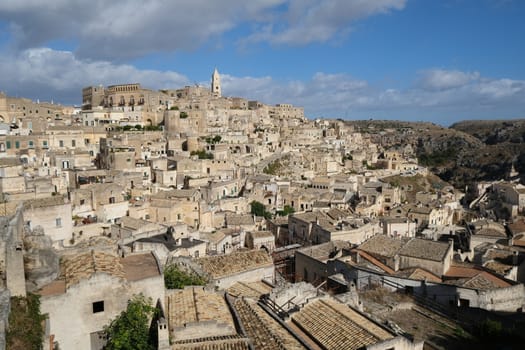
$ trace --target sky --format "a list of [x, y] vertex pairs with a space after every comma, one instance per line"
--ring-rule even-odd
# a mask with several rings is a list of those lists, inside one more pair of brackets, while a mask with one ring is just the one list
[[428, 121], [447, 126], [457, 121], [469, 119], [525, 119], [525, 0], [181, 0], [0, 0], [0, 90], [8, 95], [71, 105], [81, 105], [81, 89], [86, 86], [137, 82], [149, 89], [178, 88], [194, 84], [209, 85], [213, 69], [217, 68], [221, 74], [223, 96], [239, 96], [269, 104], [286, 103], [304, 107], [308, 118], [389, 119]]

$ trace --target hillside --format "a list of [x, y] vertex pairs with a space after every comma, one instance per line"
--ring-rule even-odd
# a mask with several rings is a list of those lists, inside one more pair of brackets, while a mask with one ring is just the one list
[[508, 178], [513, 164], [519, 174], [523, 183], [525, 179], [525, 120], [479, 121], [466, 121], [454, 124], [448, 129], [432, 123], [366, 120], [349, 122], [359, 131], [369, 135], [370, 139], [386, 148], [410, 144], [415, 151], [419, 161], [423, 165], [428, 166], [436, 175], [458, 188], [462, 188], [476, 181], [488, 181]]

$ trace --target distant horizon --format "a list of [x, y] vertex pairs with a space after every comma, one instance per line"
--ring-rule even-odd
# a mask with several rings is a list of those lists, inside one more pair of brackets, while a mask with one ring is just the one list
[[[321, 2], [310, 0], [230, 0], [227, 6], [218, 2], [197, 2], [185, 0], [169, 3], [152, 0], [141, 6], [129, 0], [113, 3], [96, 0], [71, 3], [52, 0], [38, 4], [28, 0], [5, 0], [0, 3], [0, 64], [1, 88], [9, 95], [73, 105], [81, 101], [81, 89], [85, 86], [139, 82], [145, 87], [157, 90], [195, 84], [208, 85], [215, 66], [222, 75], [223, 95], [247, 97], [267, 104], [288, 103], [304, 107], [306, 116], [313, 119], [327, 115], [345, 119], [393, 119], [431, 122], [442, 125], [450, 125], [461, 120], [517, 119], [525, 110], [525, 47], [522, 43], [525, 32], [525, 2], [516, 0], [442, 1], [382, 0], [334, 0]], [[122, 13], [107, 20], [103, 13]]]

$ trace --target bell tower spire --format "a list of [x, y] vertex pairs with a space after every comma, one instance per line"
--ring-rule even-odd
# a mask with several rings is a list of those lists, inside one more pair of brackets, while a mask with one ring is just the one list
[[220, 76], [217, 69], [216, 67], [212, 75], [211, 90], [212, 96], [217, 97], [221, 97], [221, 91]]

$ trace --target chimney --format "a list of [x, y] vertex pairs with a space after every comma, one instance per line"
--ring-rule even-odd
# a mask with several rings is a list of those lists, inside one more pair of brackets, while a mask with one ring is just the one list
[[182, 244], [182, 239], [180, 238], [179, 237], [176, 241], [176, 245], [179, 246], [183, 245]]

